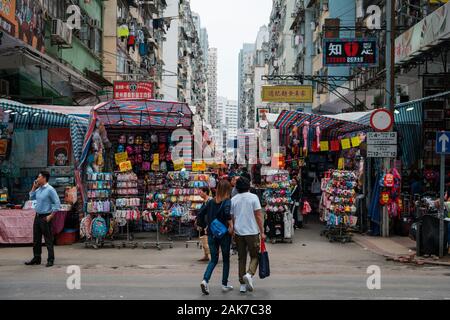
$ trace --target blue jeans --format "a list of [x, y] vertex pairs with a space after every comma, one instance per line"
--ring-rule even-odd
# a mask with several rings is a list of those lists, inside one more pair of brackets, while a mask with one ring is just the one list
[[204, 275], [204, 280], [208, 283], [216, 266], [219, 260], [219, 247], [222, 251], [223, 263], [223, 269], [222, 284], [227, 286], [228, 281], [230, 266], [230, 256], [231, 240], [231, 236], [227, 233], [222, 239], [218, 240], [214, 239], [211, 235], [208, 235], [208, 244], [210, 249], [211, 259], [208, 265]]

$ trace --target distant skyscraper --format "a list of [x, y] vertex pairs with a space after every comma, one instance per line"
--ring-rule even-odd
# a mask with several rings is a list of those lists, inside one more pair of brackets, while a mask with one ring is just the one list
[[208, 67], [208, 56], [209, 44], [208, 33], [206, 28], [201, 28], [200, 31], [200, 43], [203, 54], [204, 62], [205, 62], [205, 66]]
[[248, 97], [246, 97], [246, 83], [253, 64], [253, 56], [255, 49], [255, 44], [246, 43], [240, 51], [239, 56], [239, 62], [238, 87], [238, 109], [239, 117], [238, 126], [243, 129], [247, 123], [247, 112], [246, 101]]
[[216, 116], [217, 112], [217, 48], [209, 48], [208, 62], [208, 108], [209, 120], [208, 118], [209, 124], [216, 128], [217, 118]]

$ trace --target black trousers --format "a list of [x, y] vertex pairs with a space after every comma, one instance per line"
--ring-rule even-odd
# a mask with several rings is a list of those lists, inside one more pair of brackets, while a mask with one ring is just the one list
[[45, 217], [41, 217], [36, 214], [33, 227], [33, 243], [34, 241], [33, 248], [34, 258], [41, 260], [42, 248], [42, 236], [44, 236], [45, 242], [48, 252], [48, 261], [54, 262], [54, 242], [53, 235], [51, 229], [51, 222], [47, 222]]

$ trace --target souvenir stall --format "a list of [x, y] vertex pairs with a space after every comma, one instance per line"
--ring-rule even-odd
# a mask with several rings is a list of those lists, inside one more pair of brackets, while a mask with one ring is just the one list
[[56, 189], [62, 204], [61, 209], [52, 221], [53, 229], [57, 244], [69, 244], [76, 241], [79, 226], [78, 205], [81, 200], [77, 190], [80, 183], [76, 165], [80, 159], [83, 139], [88, 127], [88, 121], [78, 117], [32, 107], [10, 100], [0, 99], [0, 106], [0, 210], [0, 243], [32, 243], [32, 229], [35, 213], [34, 209], [35, 201], [29, 201], [29, 192], [33, 183], [40, 171], [45, 170], [49, 172], [51, 176], [49, 183]]
[[[190, 130], [192, 123], [192, 113], [187, 104], [150, 100], [112, 100], [95, 107], [91, 115], [89, 132], [86, 137], [83, 149], [82, 167], [87, 192], [93, 191], [88, 182], [89, 178], [96, 177], [97, 194], [86, 202], [85, 207], [86, 216], [82, 224], [85, 238], [96, 246], [104, 244], [106, 240], [122, 240], [122, 245], [137, 246], [136, 233], [152, 231], [157, 231], [158, 241], [145, 245], [153, 244], [159, 248], [163, 245], [172, 246], [171, 240], [163, 243], [159, 241], [159, 233], [163, 233], [174, 237], [184, 233], [189, 238], [186, 224], [191, 225], [193, 220], [190, 209], [196, 208], [198, 181], [200, 177], [189, 173], [192, 168], [191, 158], [192, 148], [191, 136], [186, 133], [174, 134], [174, 141], [172, 135], [175, 129]], [[183, 148], [180, 160], [172, 161], [172, 151], [174, 147]], [[99, 199], [101, 211], [91, 213], [87, 209], [95, 205]], [[182, 176], [176, 174], [182, 169], [187, 174]], [[97, 231], [93, 229], [97, 224], [104, 226]], [[182, 197], [184, 201], [179, 203], [174, 202]]]
[[281, 144], [286, 147], [286, 169], [290, 171], [293, 176], [297, 176], [300, 180], [303, 195], [300, 204], [300, 209], [306, 218], [309, 210], [312, 218], [323, 223], [328, 223], [324, 202], [324, 183], [322, 179], [330, 176], [332, 170], [355, 171], [357, 178], [356, 182], [362, 192], [365, 164], [361, 146], [365, 144], [366, 132], [372, 130], [368, 126], [338, 119], [295, 111], [282, 111], [274, 126], [280, 128]]

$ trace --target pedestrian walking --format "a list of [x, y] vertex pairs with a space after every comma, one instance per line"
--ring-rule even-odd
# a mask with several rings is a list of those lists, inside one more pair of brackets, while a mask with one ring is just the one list
[[51, 226], [51, 221], [56, 213], [60, 208], [61, 203], [56, 191], [48, 182], [51, 175], [46, 171], [41, 171], [33, 184], [30, 194], [30, 199], [36, 201], [36, 207], [35, 205], [36, 214], [33, 227], [33, 252], [34, 256], [32, 260], [24, 264], [29, 265], [37, 265], [41, 264], [42, 242], [42, 236], [44, 236], [45, 242], [48, 252], [48, 258], [46, 267], [50, 267], [53, 266], [55, 258], [54, 254], [53, 237]]
[[[238, 193], [231, 201], [231, 213], [233, 220], [235, 235], [235, 239], [237, 244], [239, 265], [239, 272], [240, 292], [253, 291], [254, 288], [252, 279], [257, 270], [258, 264], [258, 254], [260, 250], [260, 240], [265, 241], [266, 237], [264, 233], [263, 222], [263, 217], [261, 209], [261, 205], [258, 196], [249, 192], [250, 188], [250, 181], [244, 177], [240, 177], [237, 181], [236, 186]], [[247, 270], [247, 255], [250, 255], [250, 262], [249, 267]]]
[[300, 211], [300, 207], [301, 203], [302, 195], [300, 183], [296, 178], [291, 181], [292, 190], [291, 194], [291, 198], [293, 202], [291, 209], [291, 212], [293, 216], [295, 222], [294, 224], [294, 228], [302, 228], [303, 224], [303, 216]]
[[[200, 262], [206, 262], [210, 261], [210, 251], [208, 243], [208, 237], [206, 228], [198, 227], [199, 230], [199, 237], [202, 244], [202, 247], [204, 251], [204, 257], [198, 260]], [[210, 195], [210, 189], [206, 187], [205, 187], [200, 190], [200, 195], [202, 199], [204, 202], [204, 207], [211, 198]], [[198, 222], [197, 225], [198, 226]]]
[[[230, 267], [230, 256], [231, 236], [233, 232], [233, 222], [230, 213], [231, 203], [230, 199], [231, 193], [231, 184], [226, 180], [221, 180], [218, 185], [216, 195], [214, 199], [209, 200], [199, 213], [198, 218], [198, 225], [207, 230], [208, 238], [208, 243], [210, 251], [211, 259], [206, 269], [201, 286], [202, 291], [205, 295], [209, 295], [209, 282], [219, 259], [219, 249], [221, 249], [223, 260], [222, 289], [224, 292], [232, 290], [232, 286], [228, 284], [229, 271]], [[220, 236], [214, 233], [214, 228], [210, 227], [214, 224], [214, 226], [221, 223], [223, 228], [228, 228], [228, 232], [225, 232]]]
[[238, 194], [238, 192], [236, 186], [237, 181], [240, 177], [235, 175], [233, 177], [232, 175], [231, 181], [232, 191], [231, 196], [232, 198]]

